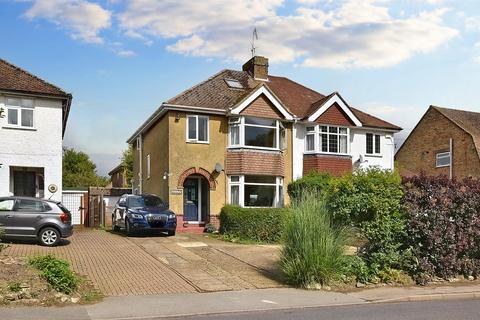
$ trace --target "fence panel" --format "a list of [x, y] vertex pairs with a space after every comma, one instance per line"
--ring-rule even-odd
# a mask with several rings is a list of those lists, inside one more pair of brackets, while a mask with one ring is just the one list
[[72, 225], [78, 225], [82, 224], [83, 218], [83, 214], [84, 210], [83, 207], [83, 197], [87, 195], [87, 192], [80, 192], [64, 191], [62, 195], [62, 202], [65, 207], [71, 212], [72, 216]]

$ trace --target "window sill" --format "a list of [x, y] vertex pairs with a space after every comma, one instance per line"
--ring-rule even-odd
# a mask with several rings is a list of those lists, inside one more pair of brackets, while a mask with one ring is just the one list
[[365, 157], [376, 158], [383, 158], [383, 155], [379, 154], [365, 154]]
[[1, 128], [8, 129], [18, 130], [31, 131], [36, 131], [38, 130], [34, 127], [26, 127], [18, 126], [6, 125]]
[[244, 146], [230, 146], [226, 148], [229, 150], [235, 150], [246, 149], [250, 150], [267, 151], [275, 152], [279, 152], [283, 151], [277, 148], [260, 147]]
[[450, 167], [450, 165], [443, 165], [439, 166], [434, 167], [436, 168], [443, 168]]
[[304, 155], [321, 155], [334, 156], [351, 157], [351, 154], [345, 153], [336, 153], [324, 152], [308, 151], [304, 151]]
[[208, 145], [209, 143], [209, 141], [204, 141], [206, 142], [202, 141], [191, 141], [187, 140], [186, 143], [191, 144], [201, 144]]

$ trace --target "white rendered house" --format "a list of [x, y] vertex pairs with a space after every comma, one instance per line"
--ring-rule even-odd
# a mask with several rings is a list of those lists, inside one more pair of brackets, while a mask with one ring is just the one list
[[29, 196], [54, 199], [60, 201], [62, 197], [62, 143], [68, 116], [71, 104], [72, 96], [61, 89], [5, 61], [0, 59], [0, 196]]

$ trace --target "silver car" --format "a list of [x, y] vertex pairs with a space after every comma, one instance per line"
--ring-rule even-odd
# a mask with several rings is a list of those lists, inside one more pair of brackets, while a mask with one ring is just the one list
[[0, 228], [3, 229], [5, 238], [26, 238], [37, 239], [42, 245], [49, 246], [53, 246], [57, 245], [61, 238], [66, 238], [72, 235], [73, 231], [73, 227], [71, 221], [71, 214], [60, 202], [35, 198], [25, 197], [0, 197]]

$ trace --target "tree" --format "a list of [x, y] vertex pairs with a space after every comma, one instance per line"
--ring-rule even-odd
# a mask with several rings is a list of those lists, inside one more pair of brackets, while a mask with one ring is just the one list
[[131, 144], [127, 149], [123, 151], [122, 158], [122, 165], [124, 169], [127, 185], [129, 187], [131, 187], [132, 183], [133, 173], [133, 167], [134, 157], [133, 148]]
[[94, 186], [103, 187], [107, 185], [110, 179], [98, 175], [96, 171], [96, 165], [92, 162], [87, 154], [83, 152], [74, 150], [73, 148], [64, 148], [63, 153], [63, 188], [78, 188]]

